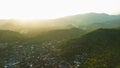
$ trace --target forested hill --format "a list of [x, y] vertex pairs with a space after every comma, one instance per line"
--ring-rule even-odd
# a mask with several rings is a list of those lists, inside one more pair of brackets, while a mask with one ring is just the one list
[[36, 37], [31, 38], [31, 40], [34, 39], [32, 40], [36, 42], [37, 40], [38, 42], [41, 41], [47, 41], [54, 40], [58, 41], [72, 39], [70, 38], [78, 37], [84, 34], [85, 32], [86, 31], [76, 28], [72, 28], [68, 29], [61, 29], [49, 31], [36, 36]]
[[96, 68], [119, 68], [120, 66], [120, 57], [119, 59], [120, 53], [120, 30], [112, 29], [100, 29], [96, 30], [85, 35], [80, 38], [78, 38], [67, 41], [63, 43], [59, 46], [61, 48], [60, 52], [60, 56], [65, 59], [69, 61], [70, 62], [71, 62], [75, 61], [80, 63], [80, 68], [89, 68], [87, 67], [93, 68], [91, 67]]
[[0, 30], [0, 41], [1, 43], [6, 42], [6, 43], [10, 42], [14, 42], [15, 44], [15, 42], [24, 40], [24, 36], [21, 34], [20, 33], [8, 30]]

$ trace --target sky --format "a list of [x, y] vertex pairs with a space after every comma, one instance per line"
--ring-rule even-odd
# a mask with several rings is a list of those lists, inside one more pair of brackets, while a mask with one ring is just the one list
[[120, 0], [0, 0], [0, 19], [20, 19], [24, 20], [29, 19], [52, 19], [66, 16], [78, 14], [93, 12], [100, 13], [115, 14], [119, 14], [120, 12]]

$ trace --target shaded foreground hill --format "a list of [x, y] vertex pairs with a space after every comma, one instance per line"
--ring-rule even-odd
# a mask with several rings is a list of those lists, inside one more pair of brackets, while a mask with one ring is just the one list
[[114, 29], [98, 29], [98, 30], [91, 32], [85, 35], [80, 38], [73, 39], [68, 41], [63, 42], [59, 47], [60, 49], [60, 56], [64, 59], [72, 63], [75, 63], [79, 66], [77, 67], [84, 68], [119, 68], [120, 66], [120, 56], [119, 58], [120, 54], [120, 30]]

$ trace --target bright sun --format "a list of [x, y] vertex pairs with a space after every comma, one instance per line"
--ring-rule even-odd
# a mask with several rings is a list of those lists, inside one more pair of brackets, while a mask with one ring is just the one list
[[77, 14], [84, 13], [93, 12], [102, 13], [115, 14], [120, 12], [120, 7], [119, 9], [120, 5], [120, 0], [0, 0], [0, 19], [20, 19], [24, 20], [29, 19], [52, 19], [65, 16]]

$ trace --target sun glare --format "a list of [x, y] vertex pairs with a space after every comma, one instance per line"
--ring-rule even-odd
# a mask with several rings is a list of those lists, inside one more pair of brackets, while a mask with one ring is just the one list
[[120, 11], [120, 4], [119, 6], [120, 0], [0, 0], [0, 18], [3, 19], [20, 19], [24, 20], [33, 19], [51, 19], [67, 16], [77, 14], [92, 12], [102, 13], [115, 14], [119, 11]]

